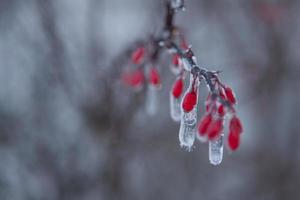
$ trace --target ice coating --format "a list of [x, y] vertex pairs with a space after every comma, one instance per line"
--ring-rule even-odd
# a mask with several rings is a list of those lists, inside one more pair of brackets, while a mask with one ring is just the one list
[[171, 91], [170, 96], [170, 113], [171, 117], [174, 121], [179, 122], [181, 119], [181, 98], [175, 98], [173, 94], [172, 93]]
[[210, 141], [209, 142], [209, 160], [212, 165], [218, 165], [222, 162], [223, 156], [223, 142], [224, 134], [221, 134], [217, 139]]

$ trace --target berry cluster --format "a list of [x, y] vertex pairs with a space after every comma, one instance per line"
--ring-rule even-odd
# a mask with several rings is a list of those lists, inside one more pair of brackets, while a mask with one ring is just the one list
[[[176, 79], [170, 91], [170, 113], [173, 120], [180, 123], [179, 137], [180, 145], [190, 150], [194, 143], [195, 137], [201, 141], [209, 141], [209, 154], [211, 163], [215, 165], [221, 162], [223, 154], [223, 133], [225, 118], [229, 118], [229, 122], [228, 147], [233, 151], [239, 147], [240, 141], [240, 136], [243, 131], [242, 125], [237, 115], [234, 107], [237, 103], [235, 95], [231, 88], [221, 83], [218, 71], [210, 71], [199, 66], [190, 45], [186, 41], [181, 30], [176, 26], [173, 25], [173, 17], [176, 11], [184, 8], [183, 0], [169, 0], [166, 7], [167, 11], [165, 27], [160, 37], [151, 36], [148, 41], [139, 44], [134, 51], [131, 52], [131, 63], [135, 66], [135, 70], [124, 73], [122, 79], [125, 84], [136, 89], [141, 89], [145, 84], [147, 93], [146, 110], [153, 114], [157, 103], [156, 95], [158, 90], [161, 86], [161, 79], [157, 67], [158, 59], [161, 54], [162, 50], [167, 49], [171, 56], [170, 69], [172, 73], [176, 75]], [[205, 113], [201, 120], [197, 124], [198, 118], [198, 103], [199, 87], [201, 83], [205, 83], [209, 90], [205, 105]], [[186, 77], [189, 77], [189, 85], [185, 91], [185, 87]]]
[[[135, 70], [131, 72], [124, 73], [122, 77], [123, 82], [127, 85], [132, 87], [133, 88], [137, 89], [141, 89], [143, 85], [147, 82], [152, 86], [156, 88], [160, 88], [161, 84], [160, 74], [159, 73], [156, 67], [152, 66], [151, 66], [146, 76], [144, 71], [142, 67], [138, 68]], [[146, 55], [144, 47], [139, 47], [132, 53], [131, 58], [132, 63], [138, 66], [142, 65], [145, 61], [145, 55]]]
[[[231, 150], [235, 150], [239, 147], [240, 141], [240, 135], [243, 131], [241, 123], [239, 119], [236, 115], [235, 110], [233, 107], [236, 103], [236, 99], [234, 94], [231, 88], [225, 86], [218, 81], [216, 81], [216, 88], [218, 88], [217, 93], [220, 99], [218, 102], [218, 98], [214, 97], [211, 92], [208, 95], [206, 102], [205, 101], [206, 107], [206, 112], [200, 121], [198, 125], [198, 137], [202, 140], [206, 139], [210, 140], [214, 140], [222, 134], [224, 126], [224, 121], [226, 116], [230, 117], [229, 123], [228, 146]], [[222, 102], [227, 102], [225, 104]]]

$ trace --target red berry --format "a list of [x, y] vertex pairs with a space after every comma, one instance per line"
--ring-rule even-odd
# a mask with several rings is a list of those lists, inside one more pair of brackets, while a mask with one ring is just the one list
[[142, 70], [137, 70], [132, 74], [131, 81], [131, 85], [134, 87], [141, 85], [144, 81], [144, 75]]
[[183, 100], [182, 106], [184, 111], [186, 112], [190, 112], [193, 109], [197, 102], [197, 96], [196, 92], [192, 91], [190, 92], [188, 92], [185, 96]]
[[230, 132], [228, 136], [228, 144], [229, 148], [233, 151], [237, 150], [238, 146], [239, 148], [240, 142], [240, 135], [238, 134], [236, 134], [232, 132]]
[[243, 132], [243, 128], [240, 120], [235, 115], [230, 121], [229, 127], [230, 131], [231, 132], [237, 134], [239, 134]]
[[223, 117], [225, 114], [225, 110], [224, 105], [220, 105], [218, 108], [218, 112], [221, 117]]
[[132, 54], [131, 59], [133, 63], [137, 64], [141, 64], [144, 58], [145, 50], [143, 47], [139, 47], [139, 48], [135, 50]]
[[210, 114], [208, 114], [204, 116], [203, 117], [200, 121], [199, 125], [198, 126], [198, 133], [203, 136], [206, 133], [209, 126], [212, 120], [212, 115]]
[[127, 73], [123, 74], [122, 79], [124, 83], [130, 86], [134, 87], [138, 87], [142, 85], [144, 81], [144, 75], [142, 70], [139, 69], [137, 70], [132, 73]]
[[173, 85], [172, 91], [172, 95], [176, 98], [179, 98], [181, 96], [183, 89], [184, 84], [182, 78], [179, 78], [178, 81], [177, 79]]
[[217, 138], [223, 129], [223, 119], [217, 119], [217, 120], [212, 122], [209, 127], [208, 130], [208, 136], [210, 140]]
[[225, 89], [225, 93], [228, 101], [233, 104], [237, 103], [236, 102], [236, 99], [234, 94], [231, 88], [227, 87]]
[[160, 77], [159, 73], [156, 68], [152, 67], [150, 71], [150, 83], [155, 86], [159, 86], [161, 84]]
[[176, 66], [178, 66], [180, 61], [179, 58], [180, 60], [180, 56], [178, 54], [174, 54], [172, 60], [173, 64]]

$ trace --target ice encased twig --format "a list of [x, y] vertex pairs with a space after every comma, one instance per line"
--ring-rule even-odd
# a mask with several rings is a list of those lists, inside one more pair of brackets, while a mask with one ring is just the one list
[[210, 141], [209, 142], [209, 160], [212, 165], [218, 165], [222, 162], [223, 156], [223, 142], [224, 134], [221, 134], [217, 139]]

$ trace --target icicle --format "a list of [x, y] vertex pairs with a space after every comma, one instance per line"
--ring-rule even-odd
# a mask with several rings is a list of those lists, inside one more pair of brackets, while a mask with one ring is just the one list
[[186, 125], [191, 126], [195, 126], [196, 128], [197, 116], [197, 106], [195, 106], [192, 111], [188, 112], [189, 113], [184, 112], [182, 118], [183, 122], [184, 121]]
[[147, 89], [146, 98], [146, 104], [145, 102], [146, 108], [146, 113], [149, 115], [154, 115], [156, 113], [158, 104], [158, 90], [159, 92], [158, 88], [150, 84], [149, 84]]
[[223, 154], [223, 142], [224, 134], [221, 134], [220, 137], [215, 140], [209, 141], [209, 159], [211, 164], [214, 165], [218, 165], [222, 162]]
[[[196, 79], [195, 81], [193, 76], [191, 76], [190, 81], [190, 86], [183, 98], [181, 106], [182, 111], [182, 115], [180, 128], [179, 137], [180, 145], [181, 147], [185, 147], [190, 151], [193, 144], [195, 140], [196, 130], [197, 132], [197, 125], [196, 127], [197, 121], [197, 111], [198, 89], [199, 81]], [[193, 104], [193, 108], [191, 110], [190, 108]], [[193, 93], [197, 94], [196, 95], [195, 97]]]
[[180, 146], [183, 147], [187, 148], [188, 151], [190, 151], [192, 147], [195, 140], [195, 136], [197, 128], [196, 129], [197, 113], [197, 108], [195, 107], [191, 112], [182, 114], [182, 118], [180, 126], [179, 136]]
[[178, 98], [174, 97], [174, 96], [171, 91], [170, 96], [170, 112], [171, 116], [174, 121], [179, 122], [181, 119], [181, 98]]

